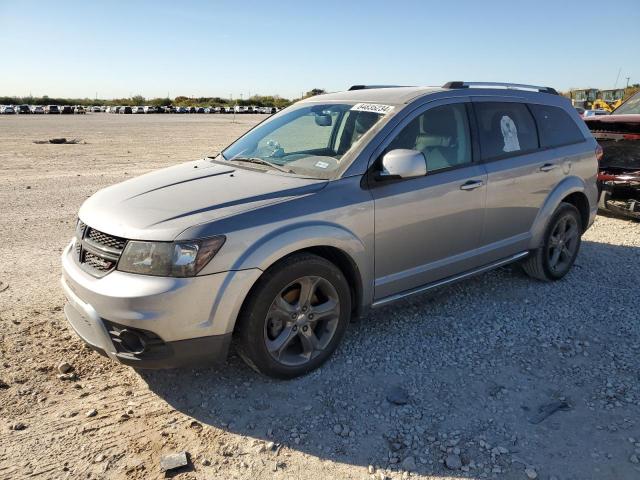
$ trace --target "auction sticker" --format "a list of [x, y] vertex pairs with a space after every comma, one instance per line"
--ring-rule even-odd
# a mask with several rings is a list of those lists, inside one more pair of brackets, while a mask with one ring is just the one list
[[359, 103], [355, 105], [349, 110], [355, 111], [359, 111], [376, 113], [384, 115], [391, 112], [394, 107], [389, 105], [379, 104], [363, 103]]

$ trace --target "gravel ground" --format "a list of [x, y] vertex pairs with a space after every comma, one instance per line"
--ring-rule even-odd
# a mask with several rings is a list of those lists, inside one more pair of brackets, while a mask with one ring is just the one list
[[[68, 330], [62, 311], [63, 296], [59, 286], [59, 254], [71, 236], [77, 211], [83, 200], [97, 189], [156, 168], [192, 159], [220, 148], [262, 118], [244, 115], [234, 124], [229, 116], [197, 115], [126, 116], [91, 114], [81, 117], [0, 116], [0, 328], [0, 478], [164, 478], [326, 478], [365, 479], [373, 478], [640, 479], [640, 324], [637, 313], [640, 278], [640, 224], [601, 216], [586, 234], [575, 268], [563, 281], [545, 285], [526, 278], [517, 267], [506, 268], [378, 310], [351, 326], [342, 346], [321, 370], [291, 382], [274, 381], [257, 375], [234, 356], [219, 368], [140, 372], [115, 364], [89, 350]], [[84, 139], [78, 145], [40, 145], [32, 140], [63, 136]], [[187, 460], [188, 466], [174, 474], [160, 471]]]

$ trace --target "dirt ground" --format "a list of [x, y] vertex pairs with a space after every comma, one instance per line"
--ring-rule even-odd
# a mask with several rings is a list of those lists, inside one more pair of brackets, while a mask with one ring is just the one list
[[[190, 466], [174, 475], [180, 479], [240, 478], [363, 479], [375, 478], [640, 479], [640, 322], [638, 315], [640, 284], [640, 224], [601, 216], [586, 234], [575, 269], [561, 282], [546, 285], [526, 278], [516, 267], [506, 268], [376, 311], [351, 326], [343, 345], [323, 369], [291, 382], [271, 381], [252, 372], [235, 356], [218, 368], [141, 372], [118, 365], [90, 351], [68, 330], [62, 310], [64, 299], [59, 283], [61, 251], [72, 235], [79, 205], [98, 189], [157, 168], [191, 160], [220, 149], [264, 117], [211, 115], [125, 115], [91, 114], [83, 116], [0, 116], [0, 479], [45, 478], [103, 478], [128, 479], [165, 478], [159, 466], [163, 455], [187, 451]], [[80, 138], [84, 142], [74, 145], [33, 144], [34, 140], [54, 137]], [[74, 367], [72, 379], [59, 379], [58, 365], [65, 361]], [[393, 393], [402, 397], [401, 406], [387, 400]]]

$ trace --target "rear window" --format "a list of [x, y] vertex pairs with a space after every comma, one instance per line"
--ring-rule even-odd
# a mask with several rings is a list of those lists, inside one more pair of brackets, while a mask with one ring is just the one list
[[529, 106], [533, 114], [538, 126], [540, 137], [540, 142], [542, 147], [554, 147], [581, 142], [585, 140], [583, 134], [573, 120], [563, 109], [556, 107], [533, 104]]
[[504, 102], [479, 102], [474, 104], [478, 122], [480, 134], [481, 153], [483, 160], [529, 152], [538, 148], [538, 139], [535, 123], [526, 105], [518, 103]]

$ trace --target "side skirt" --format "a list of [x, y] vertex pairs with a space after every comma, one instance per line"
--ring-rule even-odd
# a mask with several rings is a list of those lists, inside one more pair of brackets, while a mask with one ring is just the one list
[[432, 289], [462, 280], [475, 275], [489, 271], [494, 269], [517, 261], [529, 255], [529, 251], [524, 251], [506, 258], [478, 268], [434, 282], [382, 298], [374, 302], [371, 307], [374, 308], [380, 307], [394, 302], [415, 294], [422, 293]]

